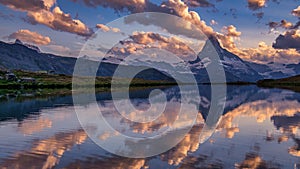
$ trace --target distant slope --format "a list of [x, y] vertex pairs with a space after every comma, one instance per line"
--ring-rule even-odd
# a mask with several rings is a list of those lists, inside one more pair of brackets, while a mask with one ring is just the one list
[[258, 81], [259, 84], [274, 85], [294, 85], [298, 86], [299, 85], [300, 87], [300, 75], [295, 75], [297, 76], [287, 77], [289, 78], [275, 79], [267, 79]]
[[300, 92], [300, 75], [296, 75], [291, 77], [279, 79], [269, 79], [261, 80], [257, 82], [257, 85], [261, 87], [271, 87], [282, 88], [292, 90], [298, 92]]
[[[211, 62], [213, 60], [210, 56], [212, 50], [217, 52], [220, 58], [219, 63], [224, 68], [227, 82], [255, 82], [262, 79], [275, 79], [292, 76], [300, 73], [300, 64], [284, 64], [270, 63], [265, 65], [246, 61], [243, 60], [234, 54], [221, 47], [217, 39], [212, 37], [211, 36], [204, 46], [202, 51], [198, 55], [197, 59], [184, 64], [188, 66], [193, 73], [198, 83], [208, 83], [210, 80], [206, 68], [207, 63]], [[0, 41], [0, 69], [6, 69], [11, 70], [18, 69], [30, 71], [48, 71], [53, 70], [57, 74], [72, 75], [77, 58], [59, 56], [40, 52], [39, 48], [33, 45], [25, 44], [18, 40], [16, 42], [11, 44]], [[147, 70], [140, 73], [135, 77], [147, 80], [174, 80], [171, 78], [172, 72], [167, 71], [172, 71], [178, 73], [178, 69], [170, 64], [161, 62], [138, 62], [139, 64], [129, 66], [125, 65], [119, 65], [110, 60], [110, 58], [106, 58], [104, 62], [102, 62], [98, 69], [97, 76], [104, 76], [109, 77], [113, 76], [115, 71], [118, 66], [124, 67], [129, 71], [133, 71], [137, 68], [146, 68]], [[96, 64], [97, 62], [90, 60], [86, 60], [87, 64]], [[180, 73], [184, 76], [184, 73]], [[88, 70], [88, 65], [86, 67]]]
[[247, 64], [254, 69], [265, 79], [279, 79], [287, 77], [294, 76], [300, 74], [300, 63], [296, 64], [288, 64], [280, 63], [270, 62], [266, 64], [261, 64], [250, 62], [246, 62], [246, 64]]
[[[31, 71], [49, 71], [51, 70], [58, 74], [72, 75], [77, 58], [59, 56], [51, 54], [42, 53], [34, 47], [32, 46], [25, 45], [18, 40], [16, 43], [11, 44], [0, 41], [0, 68], [11, 70], [15, 70], [17, 69]], [[144, 67], [148, 69], [141, 73], [135, 77], [148, 80], [174, 80], [168, 76], [169, 75], [152, 68]], [[102, 63], [99, 67], [97, 74], [97, 76], [102, 76], [109, 77], [113, 76], [114, 72], [118, 65], [111, 63]], [[97, 62], [88, 60], [86, 62], [88, 68], [88, 64], [98, 64]], [[128, 71], [136, 69], [135, 67], [125, 66]]]

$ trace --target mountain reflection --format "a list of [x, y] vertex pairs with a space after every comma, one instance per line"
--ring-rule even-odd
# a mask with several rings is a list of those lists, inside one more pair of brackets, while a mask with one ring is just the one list
[[[264, 89], [253, 86], [228, 86], [226, 105], [215, 131], [203, 130], [211, 102], [210, 86], [199, 86], [201, 97], [197, 99], [192, 91], [188, 97], [182, 98], [177, 87], [166, 88], [162, 89], [166, 94], [169, 104], [162, 115], [152, 122], [141, 123], [133, 122], [121, 116], [116, 110], [109, 94], [105, 93], [97, 93], [98, 104], [101, 108], [104, 117], [117, 130], [113, 132], [104, 131], [97, 136], [99, 140], [110, 142], [112, 138], [117, 137], [121, 134], [132, 136], [150, 136], [158, 134], [168, 128], [170, 133], [184, 130], [190, 122], [187, 115], [186, 119], [174, 126], [173, 123], [178, 115], [179, 104], [182, 99], [188, 100], [191, 106], [197, 106], [198, 114], [195, 124], [180, 142], [170, 150], [154, 157], [133, 159], [120, 157], [109, 153], [95, 145], [80, 126], [73, 108], [71, 97], [67, 96], [49, 98], [45, 100], [33, 100], [22, 102], [16, 102], [8, 99], [4, 108], [0, 110], [1, 114], [0, 131], [1, 135], [0, 144], [0, 168], [127, 168], [292, 168], [299, 166], [300, 148], [300, 138], [299, 134], [300, 120], [300, 94], [291, 91], [278, 89]], [[144, 90], [142, 91], [134, 91], [131, 95], [131, 102], [140, 112], [130, 112], [130, 117], [137, 116], [150, 105], [148, 97], [150, 91]], [[86, 105], [79, 105], [87, 112], [86, 116], [92, 116], [89, 104], [93, 104], [87, 100]], [[123, 140], [128, 149], [136, 150], [128, 140]], [[203, 143], [201, 137], [205, 137], [207, 141]], [[154, 106], [161, 104], [153, 102]], [[190, 111], [185, 108], [185, 112]]]

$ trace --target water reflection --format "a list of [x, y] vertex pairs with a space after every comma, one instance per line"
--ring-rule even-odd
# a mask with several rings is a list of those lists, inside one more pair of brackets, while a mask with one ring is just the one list
[[12, 156], [15, 158], [6, 160], [1, 164], [5, 168], [13, 168], [17, 169], [28, 168], [30, 165], [30, 168], [40, 168], [44, 169], [51, 168], [58, 164], [60, 159], [64, 155], [65, 151], [69, 150], [75, 145], [81, 144], [85, 141], [87, 137], [86, 133], [82, 130], [78, 130], [78, 131], [62, 133], [58, 133], [51, 137], [43, 140], [33, 141], [31, 149], [23, 152], [18, 152]]
[[262, 160], [264, 159], [257, 154], [255, 153], [247, 153], [244, 160], [240, 163], [235, 166], [240, 169], [249, 168], [267, 168], [277, 169], [282, 168], [279, 166], [281, 165], [275, 162]]
[[[192, 105], [197, 106], [199, 111], [195, 125], [176, 146], [164, 153], [153, 157], [138, 159], [125, 158], [113, 155], [100, 148], [91, 141], [80, 125], [74, 112], [71, 96], [59, 96], [47, 98], [42, 100], [38, 99], [28, 100], [21, 102], [10, 100], [1, 103], [0, 140], [0, 168], [126, 168], [294, 168], [299, 166], [300, 160], [300, 137], [299, 133], [300, 121], [300, 94], [291, 91], [278, 89], [262, 89], [255, 86], [229, 86], [225, 110], [215, 132], [202, 130], [204, 125], [210, 105], [210, 87], [201, 85], [200, 90], [201, 95], [200, 102], [195, 101], [192, 91], [189, 100]], [[104, 115], [111, 124], [118, 129], [118, 132], [110, 132], [104, 131], [97, 139], [109, 142], [111, 138], [118, 137], [119, 133], [137, 136], [149, 136], [163, 131], [168, 127], [172, 126], [178, 107], [175, 103], [167, 109], [165, 114], [156, 121], [147, 123], [133, 123], [125, 118], [121, 118], [114, 108], [109, 93], [99, 93], [97, 96], [98, 104], [104, 108]], [[134, 91], [130, 95], [133, 105], [141, 110], [146, 109], [149, 103], [148, 96], [150, 90]], [[167, 95], [168, 100], [181, 100], [177, 87], [162, 88]], [[184, 130], [185, 124], [181, 123], [170, 132]], [[81, 108], [87, 110], [88, 117], [90, 104], [88, 100]], [[202, 144], [200, 137], [206, 133], [208, 140]], [[123, 144], [129, 144], [125, 140]]]

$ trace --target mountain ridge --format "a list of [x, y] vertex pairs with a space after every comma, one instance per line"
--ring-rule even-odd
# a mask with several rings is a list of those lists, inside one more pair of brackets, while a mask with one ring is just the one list
[[[219, 62], [224, 68], [226, 76], [226, 82], [236, 82], [240, 81], [247, 82], [256, 82], [256, 81], [268, 78], [282, 78], [294, 75], [300, 72], [300, 64], [293, 64], [281, 65], [287, 69], [285, 70], [275, 70], [269, 65], [265, 65], [247, 61], [245, 61], [236, 55], [221, 47], [217, 39], [210, 37], [204, 46], [202, 52], [199, 53], [197, 58], [193, 61], [188, 61], [188, 65], [199, 83], [205, 83], [209, 82], [209, 77], [206, 68], [207, 63], [211, 62], [210, 57], [210, 51], [215, 50], [218, 54], [220, 58]], [[0, 41], [0, 68], [13, 69], [18, 69], [30, 71], [53, 71], [57, 74], [61, 74], [72, 75], [77, 58], [62, 56], [46, 53], [42, 53], [39, 48], [32, 45], [22, 43], [20, 40], [16, 40], [15, 43], [8, 43]], [[100, 65], [96, 76], [113, 76], [115, 71], [118, 66], [123, 66], [127, 69], [133, 71], [137, 67], [142, 67], [148, 70], [136, 75], [140, 78], [148, 80], [174, 80], [169, 73], [163, 70], [156, 69], [155, 67], [151, 68], [151, 64], [156, 65], [159, 63], [148, 63], [144, 65], [133, 66], [121, 65], [109, 62], [109, 58], [104, 61]], [[87, 60], [87, 64], [97, 64], [97, 61]], [[176, 71], [175, 67], [173, 71]]]

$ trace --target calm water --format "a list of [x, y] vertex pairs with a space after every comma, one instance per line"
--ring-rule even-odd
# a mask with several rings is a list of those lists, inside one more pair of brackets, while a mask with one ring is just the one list
[[[210, 89], [207, 85], [199, 88], [201, 93], [200, 102], [193, 102], [194, 93], [191, 91], [189, 101], [199, 109], [196, 123], [182, 141], [169, 151], [156, 156], [143, 159], [125, 158], [111, 154], [97, 146], [87, 135], [79, 123], [72, 102], [72, 96], [60, 96], [41, 99], [30, 99], [20, 101], [12, 98], [0, 101], [0, 168], [18, 169], [39, 168], [142, 168], [247, 168], [285, 168], [289, 169], [300, 168], [300, 133], [298, 129], [300, 125], [300, 94], [288, 90], [274, 89], [264, 89], [253, 86], [229, 86], [227, 96], [225, 110], [215, 131], [207, 133], [208, 140], [202, 143], [199, 138], [210, 106]], [[132, 123], [125, 119], [117, 120], [117, 115], [109, 93], [101, 93], [97, 94], [98, 105], [104, 108], [104, 115], [120, 132], [130, 135], [147, 136], [158, 133], [170, 126], [177, 114], [178, 104], [180, 96], [177, 86], [161, 89], [166, 93], [168, 101], [173, 103], [158, 121], [146, 123]], [[130, 93], [132, 103], [138, 110], [146, 110], [149, 106], [148, 94], [152, 90], [137, 90]], [[115, 133], [103, 133], [99, 139], [109, 142], [110, 138], [114, 137]], [[75, 105], [87, 110], [87, 117], [89, 114], [89, 108], [93, 103], [87, 101], [86, 105]], [[183, 129], [186, 125], [176, 126], [176, 129]]]

